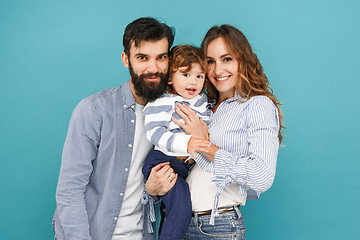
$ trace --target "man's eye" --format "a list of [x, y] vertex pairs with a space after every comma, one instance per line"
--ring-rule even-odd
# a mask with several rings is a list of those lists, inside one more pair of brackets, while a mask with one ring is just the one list
[[146, 57], [144, 56], [138, 56], [138, 59], [142, 60], [146, 60]]
[[158, 57], [160, 58], [158, 59], [163, 60], [167, 58], [167, 56], [166, 55], [162, 55]]

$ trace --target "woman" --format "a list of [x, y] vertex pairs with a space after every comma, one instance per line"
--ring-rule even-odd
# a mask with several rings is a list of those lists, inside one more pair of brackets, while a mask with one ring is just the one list
[[[178, 114], [185, 120], [185, 124], [174, 120], [188, 134], [201, 138], [208, 139], [212, 143], [196, 156], [196, 163], [187, 179], [190, 188], [193, 212], [193, 218], [188, 229], [186, 239], [245, 239], [245, 233], [244, 221], [239, 205], [244, 206], [247, 199], [256, 199], [272, 185], [275, 175], [278, 147], [282, 140], [282, 115], [279, 107], [280, 103], [273, 94], [261, 65], [246, 38], [239, 30], [229, 25], [214, 26], [208, 31], [201, 45], [207, 59], [207, 77], [210, 82], [207, 88], [209, 100], [213, 103], [212, 113], [208, 130], [191, 109], [185, 105], [179, 105]], [[195, 147], [188, 145], [188, 150]]]

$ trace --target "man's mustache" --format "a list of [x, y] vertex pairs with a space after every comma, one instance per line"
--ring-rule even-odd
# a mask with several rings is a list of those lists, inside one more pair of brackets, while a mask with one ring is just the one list
[[157, 73], [153, 73], [141, 74], [142, 77], [145, 78], [159, 77], [160, 75], [160, 74], [158, 71]]

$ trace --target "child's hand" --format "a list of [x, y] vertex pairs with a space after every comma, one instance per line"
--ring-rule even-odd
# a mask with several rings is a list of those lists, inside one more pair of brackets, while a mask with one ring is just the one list
[[196, 152], [205, 153], [207, 153], [209, 148], [210, 148], [211, 144], [210, 142], [202, 138], [194, 136], [191, 136], [191, 137], [188, 143], [187, 152], [192, 155], [195, 160], [196, 156]]

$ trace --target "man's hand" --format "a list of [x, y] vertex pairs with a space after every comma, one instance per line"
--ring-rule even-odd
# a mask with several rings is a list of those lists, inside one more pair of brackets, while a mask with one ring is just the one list
[[167, 193], [175, 184], [178, 176], [170, 166], [168, 161], [164, 163], [161, 163], [152, 168], [151, 172], [145, 185], [146, 188], [148, 193], [153, 196], [161, 196], [167, 194]]

